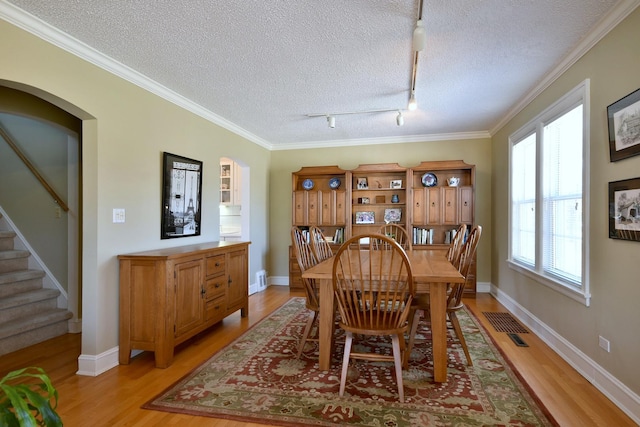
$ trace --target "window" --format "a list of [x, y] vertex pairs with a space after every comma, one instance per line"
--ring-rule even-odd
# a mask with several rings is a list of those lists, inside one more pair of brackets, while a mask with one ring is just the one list
[[588, 195], [588, 121], [589, 112], [588, 99], [589, 81], [587, 80], [566, 95], [510, 137], [510, 166], [509, 265], [542, 283], [588, 305], [590, 299], [587, 274], [588, 246], [588, 212], [583, 211]]

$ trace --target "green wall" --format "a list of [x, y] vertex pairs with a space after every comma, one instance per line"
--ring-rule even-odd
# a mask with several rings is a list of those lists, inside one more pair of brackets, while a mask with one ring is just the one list
[[[476, 222], [484, 227], [483, 234], [490, 235], [491, 223], [491, 150], [490, 139], [481, 139], [376, 145], [353, 147], [306, 149], [279, 151], [272, 152], [272, 160], [270, 172], [270, 197], [271, 201], [270, 216], [270, 240], [271, 266], [270, 275], [280, 278], [288, 277], [288, 247], [290, 242], [292, 187], [292, 173], [304, 166], [313, 166], [336, 165], [344, 169], [354, 169], [360, 164], [383, 163], [397, 163], [405, 167], [413, 167], [424, 161], [447, 160], [462, 160], [467, 163], [476, 165]], [[489, 282], [491, 277], [490, 267], [491, 263], [490, 238], [483, 238], [478, 251], [478, 282]]]
[[[590, 79], [590, 161], [587, 166], [590, 178], [588, 213], [590, 217], [590, 240], [589, 275], [592, 298], [589, 308], [509, 268], [506, 262], [508, 254], [508, 168], [494, 168], [491, 187], [493, 196], [492, 273], [491, 281], [499, 291], [517, 302], [526, 312], [546, 325], [576, 350], [594, 361], [635, 393], [640, 393], [640, 370], [637, 366], [640, 351], [638, 302], [640, 298], [640, 243], [608, 239], [608, 182], [640, 176], [640, 156], [613, 163], [609, 162], [609, 152], [606, 108], [610, 104], [640, 87], [640, 52], [637, 47], [640, 36], [640, 10], [636, 10], [605, 37], [493, 137], [493, 165], [508, 165], [508, 137], [514, 132], [585, 79]], [[585, 376], [603, 384], [612, 378], [601, 378], [601, 373], [585, 369]], [[611, 352], [607, 353], [599, 347], [599, 335], [611, 341]]]

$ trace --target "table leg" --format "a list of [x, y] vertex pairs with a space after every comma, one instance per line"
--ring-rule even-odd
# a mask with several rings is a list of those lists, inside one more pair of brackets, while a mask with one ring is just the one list
[[447, 287], [446, 283], [430, 284], [430, 307], [431, 319], [432, 341], [434, 368], [434, 382], [446, 382], [447, 378], [447, 340], [446, 317], [446, 291]]
[[332, 280], [318, 280], [320, 288], [319, 301], [320, 301], [319, 326], [319, 369], [326, 371], [330, 369], [334, 327], [334, 316], [335, 312], [334, 307], [334, 296]]

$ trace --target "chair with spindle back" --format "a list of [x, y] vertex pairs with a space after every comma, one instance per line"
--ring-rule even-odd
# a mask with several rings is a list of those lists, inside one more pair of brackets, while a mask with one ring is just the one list
[[[474, 261], [482, 231], [482, 226], [476, 225], [470, 232], [457, 260], [454, 264], [465, 279], [465, 283], [454, 283], [448, 291], [446, 312], [448, 321], [452, 326], [465, 354], [469, 366], [473, 365], [462, 330], [459, 323], [456, 312], [465, 307], [462, 299], [466, 282], [470, 279], [471, 266]], [[429, 295], [427, 294], [416, 299], [412, 309], [413, 318], [411, 322], [411, 329], [409, 333], [409, 341], [404, 360], [404, 367], [407, 367], [411, 352], [413, 348], [418, 325], [421, 317], [424, 317], [425, 323], [430, 323], [430, 304]]]
[[405, 251], [411, 249], [411, 240], [405, 228], [400, 225], [396, 224], [386, 224], [381, 226], [378, 232], [383, 235], [390, 237], [400, 244], [400, 245]]
[[312, 245], [312, 249], [316, 258], [319, 263], [333, 256], [333, 252], [331, 247], [329, 243], [326, 239], [324, 234], [319, 228], [315, 226], [311, 226], [309, 230], [310, 234], [310, 240]]
[[[394, 239], [379, 234], [353, 236], [341, 246], [334, 258], [332, 275], [334, 292], [340, 316], [339, 326], [345, 331], [345, 342], [339, 395], [344, 396], [348, 367], [350, 359], [394, 362], [400, 402], [404, 402], [404, 396], [402, 376], [402, 364], [405, 341], [404, 335], [408, 329], [408, 319], [411, 303], [414, 296], [413, 277], [410, 263], [406, 253]], [[378, 336], [391, 338], [393, 355], [352, 351], [353, 337]], [[376, 250], [376, 242], [382, 242], [388, 250]]]
[[[306, 299], [306, 308], [311, 311], [298, 347], [297, 357], [300, 358], [307, 341], [313, 341], [309, 337], [310, 332], [313, 325], [318, 318], [319, 312], [319, 290], [313, 279], [302, 278]], [[291, 237], [296, 256], [301, 273], [312, 267], [318, 263], [313, 252], [312, 247], [309, 241], [308, 233], [302, 232], [304, 231], [294, 225], [291, 230]]]

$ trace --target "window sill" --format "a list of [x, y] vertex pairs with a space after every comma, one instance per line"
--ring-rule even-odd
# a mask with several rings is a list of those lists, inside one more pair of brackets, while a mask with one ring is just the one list
[[588, 307], [590, 304], [590, 294], [569, 287], [565, 284], [548, 276], [543, 275], [511, 260], [507, 260], [507, 263], [510, 268], [528, 277], [536, 282], [548, 287]]

